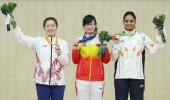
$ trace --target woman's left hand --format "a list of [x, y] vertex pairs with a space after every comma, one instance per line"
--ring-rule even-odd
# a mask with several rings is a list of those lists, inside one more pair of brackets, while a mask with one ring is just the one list
[[62, 55], [61, 54], [61, 50], [59, 46], [60, 45], [56, 45], [55, 50], [58, 56]]
[[156, 35], [159, 36], [160, 34], [160, 30], [157, 28], [155, 28], [156, 32]]

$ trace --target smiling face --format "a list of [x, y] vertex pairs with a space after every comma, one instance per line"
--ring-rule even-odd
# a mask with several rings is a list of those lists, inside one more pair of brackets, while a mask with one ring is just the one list
[[57, 30], [57, 26], [55, 22], [52, 20], [47, 20], [45, 23], [44, 29], [47, 35], [51, 37], [51, 36], [55, 36]]
[[85, 34], [90, 35], [91, 35], [97, 31], [97, 23], [96, 18], [92, 15], [86, 15], [83, 19], [83, 27]]
[[94, 21], [94, 19], [91, 23], [87, 24], [85, 24], [83, 28], [84, 28], [85, 33], [90, 35], [94, 33], [96, 30], [96, 25]]
[[125, 30], [129, 31], [133, 31], [131, 30], [135, 29], [136, 22], [135, 18], [131, 15], [127, 15], [127, 17], [126, 15], [123, 21], [124, 26]]

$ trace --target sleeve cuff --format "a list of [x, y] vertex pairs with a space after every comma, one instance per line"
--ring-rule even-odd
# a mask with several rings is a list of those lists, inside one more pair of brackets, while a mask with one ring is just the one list
[[67, 55], [62, 54], [59, 56], [58, 55], [58, 59], [61, 64], [65, 66], [65, 64], [66, 66], [68, 62], [67, 59], [68, 61], [67, 57], [64, 57]]
[[120, 47], [119, 44], [114, 44], [112, 47], [113, 51], [119, 51]]
[[13, 32], [20, 32], [21, 30], [22, 29], [18, 26], [15, 27], [17, 28], [13, 29]]
[[162, 40], [160, 35], [158, 36], [156, 36], [156, 42], [161, 43], [162, 43]]

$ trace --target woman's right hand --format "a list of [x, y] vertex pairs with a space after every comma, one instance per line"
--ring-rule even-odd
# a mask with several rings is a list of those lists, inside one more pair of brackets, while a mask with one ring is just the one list
[[112, 38], [112, 41], [116, 44], [118, 44], [120, 39], [118, 34], [114, 34]]
[[79, 50], [79, 44], [78, 40], [74, 40], [73, 43], [73, 48]]

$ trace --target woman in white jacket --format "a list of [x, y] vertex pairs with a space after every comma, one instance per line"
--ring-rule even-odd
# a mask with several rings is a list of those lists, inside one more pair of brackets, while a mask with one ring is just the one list
[[119, 33], [119, 42], [114, 40], [114, 44], [112, 50], [112, 59], [116, 61], [115, 66], [115, 95], [116, 99], [114, 100], [128, 100], [128, 95], [130, 91], [130, 100], [143, 100], [144, 90], [145, 85], [144, 82], [144, 72], [145, 54], [145, 50], [152, 54], [157, 52], [158, 50], [164, 46], [164, 45], [161, 39], [160, 33], [161, 32], [157, 31], [156, 36], [156, 42], [154, 42], [145, 34], [137, 31], [135, 27], [136, 23], [136, 17], [134, 13], [130, 11], [129, 11], [125, 13], [123, 19], [124, 28], [123, 32]]
[[38, 97], [38, 100], [63, 100], [64, 93], [65, 87], [65, 79], [64, 68], [69, 64], [68, 47], [68, 43], [64, 40], [58, 37], [57, 32], [58, 24], [56, 19], [52, 17], [49, 17], [45, 19], [43, 25], [45, 33], [46, 33], [45, 36], [32, 37], [24, 35], [24, 34], [18, 25], [13, 31], [14, 32], [14, 36], [18, 42], [28, 48], [30, 48], [34, 50], [36, 57], [35, 72], [34, 76], [34, 80], [36, 84], [37, 93]]

